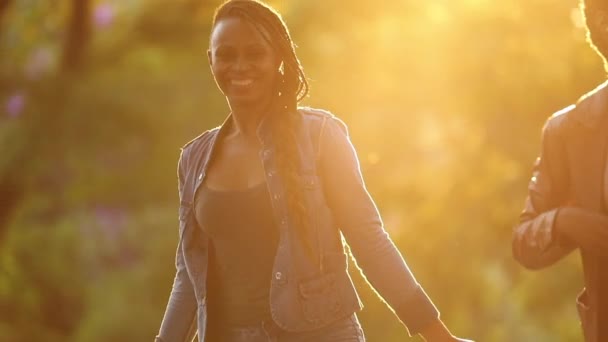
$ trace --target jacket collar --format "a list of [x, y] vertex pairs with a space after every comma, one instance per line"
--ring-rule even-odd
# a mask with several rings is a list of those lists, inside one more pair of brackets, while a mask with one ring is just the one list
[[[214, 130], [213, 134], [210, 138], [209, 144], [209, 148], [206, 155], [204, 159], [204, 166], [203, 175], [200, 177], [203, 178], [210, 160], [213, 156], [215, 152], [217, 140], [218, 142], [230, 129], [233, 124], [233, 115], [231, 112], [219, 127], [218, 129]], [[262, 146], [268, 146], [270, 143], [271, 136], [269, 128], [269, 121], [265, 115], [260, 122], [256, 130], [256, 134], [259, 140], [262, 144]]]
[[[270, 131], [268, 126], [269, 124], [268, 116], [264, 116], [261, 120], [256, 129], [256, 135], [259, 141], [264, 145], [268, 144], [270, 137]], [[220, 126], [218, 132], [212, 137], [211, 142], [212, 149], [217, 139], [221, 137], [228, 132], [230, 128], [233, 124], [233, 115], [234, 114], [230, 113]]]

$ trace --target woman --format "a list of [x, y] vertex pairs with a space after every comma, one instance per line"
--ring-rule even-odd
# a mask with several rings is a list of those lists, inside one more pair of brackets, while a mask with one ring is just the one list
[[440, 320], [437, 310], [418, 284], [385, 231], [376, 208], [364, 186], [355, 152], [349, 140], [345, 125], [331, 114], [317, 110], [297, 108], [297, 103], [307, 95], [308, 85], [287, 28], [278, 13], [263, 3], [252, 0], [231, 0], [218, 7], [214, 18], [208, 54], [210, 66], [218, 86], [227, 99], [231, 112], [221, 127], [206, 132], [183, 147], [178, 168], [180, 203], [180, 232], [176, 261], [177, 270], [170, 298], [157, 341], [172, 342], [190, 340], [198, 330], [198, 341], [242, 342], [247, 341], [315, 341], [320, 342], [365, 341], [355, 313], [362, 307], [347, 271], [347, 261], [340, 232], [343, 234], [365, 275], [412, 333], [420, 333], [429, 341], [463, 341], [452, 336]]

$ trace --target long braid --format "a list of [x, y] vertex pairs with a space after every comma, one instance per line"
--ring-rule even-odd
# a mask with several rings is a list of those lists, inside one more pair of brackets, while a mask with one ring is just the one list
[[297, 236], [302, 240], [308, 252], [312, 252], [311, 241], [307, 227], [309, 226], [301, 181], [298, 176], [299, 164], [299, 156], [297, 145], [296, 131], [301, 119], [297, 109], [298, 102], [307, 96], [309, 87], [303, 68], [295, 52], [295, 46], [287, 28], [279, 13], [267, 5], [255, 0], [228, 0], [217, 9], [214, 17], [213, 26], [222, 18], [236, 16], [246, 19], [262, 32], [282, 60], [280, 80], [272, 109], [269, 113], [274, 144], [277, 155], [277, 164], [280, 176], [285, 183], [288, 208], [295, 219], [293, 223], [295, 227]]

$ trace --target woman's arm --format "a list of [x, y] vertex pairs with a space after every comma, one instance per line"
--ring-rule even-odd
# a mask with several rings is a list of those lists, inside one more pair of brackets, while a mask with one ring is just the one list
[[346, 239], [356, 260], [358, 265], [371, 285], [388, 304], [412, 334], [418, 334], [431, 324], [439, 320], [439, 313], [429, 298], [418, 283], [391, 239], [385, 230], [377, 209], [364, 184], [355, 150], [348, 137], [347, 129], [343, 122], [336, 118], [330, 118], [320, 139], [320, 151], [319, 166], [326, 200], [334, 218]]
[[[183, 253], [181, 237], [179, 239], [176, 254], [176, 272], [171, 293], [161, 325], [159, 333], [155, 340], [157, 342], [182, 342], [191, 341], [195, 335], [196, 331], [196, 300], [193, 288], [186, 269]], [[182, 151], [178, 165], [178, 177], [180, 202], [182, 197], [184, 170], [186, 163], [186, 159]]]
[[183, 254], [181, 250], [181, 244], [178, 244], [178, 249], [176, 259], [176, 263], [177, 269], [167, 307], [161, 325], [159, 333], [155, 341], [158, 342], [183, 342], [192, 341], [197, 329], [196, 322], [196, 300], [192, 286], [183, 261]]

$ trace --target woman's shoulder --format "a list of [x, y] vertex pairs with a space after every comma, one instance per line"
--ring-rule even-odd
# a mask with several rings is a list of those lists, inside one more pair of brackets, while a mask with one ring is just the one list
[[331, 126], [338, 126], [342, 131], [347, 131], [347, 127], [344, 121], [328, 110], [309, 107], [299, 107], [298, 110], [300, 113], [305, 124], [306, 124], [313, 128], [312, 130], [315, 131], [319, 130], [323, 131], [328, 124]]
[[317, 118], [334, 118], [335, 116], [334, 114], [327, 110], [305, 106], [303, 107], [298, 107], [298, 111], [301, 113], [304, 118], [314, 119]]
[[219, 131], [220, 127], [219, 126], [212, 129], [207, 130], [200, 134], [198, 136], [184, 144], [181, 148], [184, 152], [191, 149], [203, 147], [207, 145], [212, 141], [214, 137]]

